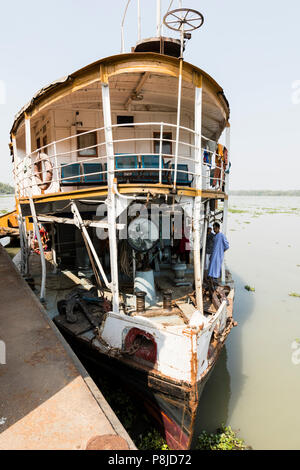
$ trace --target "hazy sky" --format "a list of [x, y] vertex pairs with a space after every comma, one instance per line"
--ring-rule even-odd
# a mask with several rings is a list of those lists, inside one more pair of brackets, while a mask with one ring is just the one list
[[[193, 34], [193, 39], [188, 43], [185, 59], [205, 70], [223, 87], [231, 107], [231, 156], [232, 164], [231, 189], [300, 189], [300, 53], [300, 0], [254, 0], [250, 1], [232, 0], [183, 0], [183, 6], [200, 10], [205, 16], [204, 26]], [[1, 0], [0, 54], [0, 182], [12, 182], [12, 168], [8, 151], [9, 133], [15, 113], [44, 85], [100, 58], [120, 52], [120, 24], [127, 0], [52, 0], [46, 3], [35, 0], [16, 0], [12, 2]], [[155, 36], [156, 0], [142, 0], [142, 37]], [[131, 1], [125, 26], [126, 52], [135, 44], [137, 36], [136, 0]], [[163, 12], [167, 10], [170, 0], [162, 0]], [[178, 0], [174, 0], [174, 8], [178, 7]]]

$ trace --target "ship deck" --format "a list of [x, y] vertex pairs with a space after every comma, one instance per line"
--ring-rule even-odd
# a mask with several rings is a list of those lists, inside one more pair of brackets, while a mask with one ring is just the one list
[[[92, 198], [99, 197], [106, 197], [108, 194], [108, 186], [90, 187], [86, 186], [86, 187], [69, 191], [62, 191], [55, 193], [47, 193], [33, 196], [34, 203], [45, 203], [63, 200], [71, 200]], [[119, 184], [118, 189], [119, 193], [123, 195], [145, 194], [160, 195], [167, 195], [171, 193], [173, 186], [162, 184]], [[183, 186], [177, 186], [177, 194], [180, 196], [186, 196], [193, 197], [200, 196], [205, 199], [219, 199], [224, 200], [228, 199], [228, 195], [222, 191], [218, 190], [198, 190], [195, 188], [190, 188]], [[29, 197], [20, 197], [20, 204], [29, 204]]]
[[[0, 285], [1, 303], [0, 312], [1, 352], [5, 341], [6, 359], [0, 356], [0, 386], [1, 392], [0, 415], [0, 449], [25, 450], [55, 449], [60, 450], [83, 450], [93, 441], [92, 449], [135, 449], [135, 445], [84, 368], [51, 321], [47, 317], [44, 309], [20, 275], [6, 252], [0, 244]], [[95, 437], [102, 438], [95, 442]]]

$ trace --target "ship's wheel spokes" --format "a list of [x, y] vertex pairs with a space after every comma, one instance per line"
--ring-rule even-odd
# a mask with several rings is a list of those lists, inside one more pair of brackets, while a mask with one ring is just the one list
[[163, 19], [163, 23], [170, 29], [177, 31], [182, 31], [187, 32], [192, 31], [199, 28], [203, 25], [204, 21], [203, 15], [199, 12], [195, 10], [182, 8], [168, 12]]

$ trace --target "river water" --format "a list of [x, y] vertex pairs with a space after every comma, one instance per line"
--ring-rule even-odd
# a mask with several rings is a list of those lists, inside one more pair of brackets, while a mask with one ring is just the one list
[[[293, 292], [300, 294], [300, 197], [251, 197], [231, 196], [230, 201], [230, 208], [227, 234], [230, 245], [226, 260], [235, 281], [236, 293], [234, 308], [234, 315], [239, 324], [230, 334], [225, 347], [201, 398], [197, 423], [197, 430], [215, 431], [220, 424], [230, 424], [246, 442], [255, 449], [300, 449], [300, 411], [299, 407], [300, 387], [300, 345], [297, 341], [300, 336], [300, 298], [289, 296]], [[0, 211], [6, 209], [11, 211], [14, 207], [14, 196], [0, 197]], [[255, 292], [250, 292], [245, 289], [246, 284], [255, 288]]]
[[3, 210], [8, 212], [14, 209], [15, 207], [15, 196], [13, 195], [1, 195], [0, 193], [0, 216]]
[[[4, 214], [5, 212], [9, 212], [15, 209], [15, 196], [13, 195], [1, 195], [0, 193], [0, 216]], [[0, 239], [0, 243], [4, 246], [6, 246], [9, 242], [10, 240], [7, 236], [6, 238]]]
[[[280, 197], [251, 197], [231, 196], [230, 201], [230, 209], [227, 232], [230, 248], [226, 256], [227, 263], [235, 281], [236, 293], [234, 308], [234, 316], [239, 325], [232, 330], [220, 359], [202, 395], [198, 420], [198, 429], [213, 431], [222, 423], [230, 424], [246, 442], [255, 449], [300, 449], [300, 345], [297, 341], [300, 336], [300, 298], [288, 296], [294, 292], [300, 294], [300, 198]], [[245, 289], [245, 284], [255, 288], [255, 292], [250, 292]]]

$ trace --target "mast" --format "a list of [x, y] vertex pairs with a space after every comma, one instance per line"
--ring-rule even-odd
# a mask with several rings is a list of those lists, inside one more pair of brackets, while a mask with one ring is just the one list
[[161, 0], [157, 0], [156, 11], [157, 24], [156, 29], [156, 33], [157, 37], [160, 37], [161, 35]]

